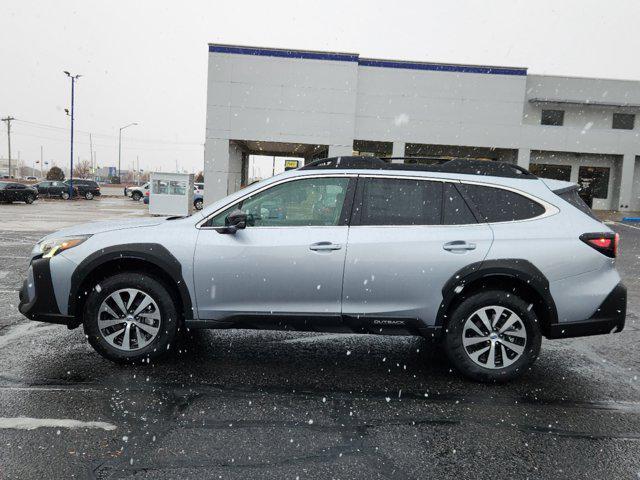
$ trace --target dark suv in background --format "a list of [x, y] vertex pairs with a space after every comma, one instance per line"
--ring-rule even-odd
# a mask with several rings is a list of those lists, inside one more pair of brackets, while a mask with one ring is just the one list
[[[78, 190], [78, 195], [83, 197], [88, 200], [92, 200], [95, 196], [101, 196], [100, 187], [96, 182], [92, 180], [80, 179], [73, 179], [73, 186]], [[68, 180], [63, 183], [69, 185], [70, 181]]]

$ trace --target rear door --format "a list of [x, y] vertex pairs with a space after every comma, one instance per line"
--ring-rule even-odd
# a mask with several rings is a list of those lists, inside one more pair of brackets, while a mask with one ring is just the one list
[[409, 326], [418, 319], [428, 325], [433, 324], [441, 301], [443, 285], [459, 270], [472, 263], [482, 261], [488, 253], [493, 236], [488, 224], [479, 224], [453, 183], [416, 177], [360, 176], [358, 183], [346, 257], [343, 292], [343, 314], [346, 320], [358, 323], [364, 318], [369, 325], [386, 325]]

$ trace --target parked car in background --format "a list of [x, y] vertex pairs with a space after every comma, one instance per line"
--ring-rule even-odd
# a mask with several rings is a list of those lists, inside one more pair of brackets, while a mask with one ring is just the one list
[[[92, 180], [80, 179], [73, 179], [72, 183], [74, 187], [78, 190], [78, 195], [83, 197], [88, 200], [92, 200], [95, 196], [101, 196], [100, 187], [97, 182]], [[69, 185], [70, 181], [71, 180], [67, 180], [63, 183]]]
[[147, 182], [140, 186], [132, 186], [124, 188], [124, 195], [132, 198], [132, 200], [137, 201], [144, 197], [147, 192], [149, 192], [150, 184], [151, 183]]
[[34, 188], [30, 186], [18, 183], [10, 182], [0, 182], [0, 202], [5, 202], [9, 203], [16, 202], [24, 202], [31, 205], [38, 197], [38, 191]]
[[[61, 198], [66, 200], [70, 198], [69, 185], [62, 181], [47, 181], [49, 180], [35, 184], [34, 186], [37, 190], [40, 196], [44, 197], [53, 198]], [[74, 197], [78, 195], [78, 190], [75, 185], [72, 193]]]

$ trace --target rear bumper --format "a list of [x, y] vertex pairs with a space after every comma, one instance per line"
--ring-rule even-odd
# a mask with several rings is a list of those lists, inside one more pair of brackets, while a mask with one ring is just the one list
[[548, 331], [546, 336], [551, 339], [576, 337], [615, 333], [622, 331], [625, 325], [627, 294], [627, 289], [622, 283], [618, 283], [591, 317], [585, 320], [576, 322], [562, 322], [549, 325]]
[[40, 258], [32, 261], [27, 278], [24, 282], [19, 294], [19, 310], [23, 315], [32, 320], [66, 325], [70, 328], [77, 327], [75, 318], [71, 316], [61, 314], [55, 298], [50, 269], [49, 260]]

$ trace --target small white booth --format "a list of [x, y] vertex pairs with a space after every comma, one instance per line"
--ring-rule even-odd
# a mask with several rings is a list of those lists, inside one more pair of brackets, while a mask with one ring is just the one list
[[188, 174], [170, 173], [154, 172], [150, 176], [149, 213], [153, 215], [182, 216], [192, 215], [193, 207], [194, 181], [194, 174]]

